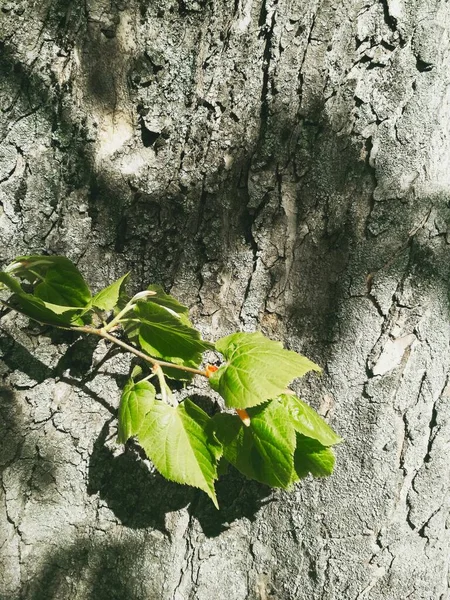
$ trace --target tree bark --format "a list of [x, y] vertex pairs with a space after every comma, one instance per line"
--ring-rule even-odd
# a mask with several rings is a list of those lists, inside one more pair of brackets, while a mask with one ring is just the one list
[[[337, 469], [328, 480], [306, 480], [289, 492], [272, 491], [231, 472], [218, 483], [219, 513], [202, 493], [164, 481], [135, 449], [115, 445], [116, 408], [130, 362], [124, 355], [102, 362], [107, 347], [31, 325], [22, 317], [8, 313], [1, 321], [0, 592], [1, 600], [182, 599], [445, 600], [449, 595], [449, 408], [450, 132], [449, 3], [437, 0], [237, 0], [225, 3], [219, 0], [2, 0], [0, 10], [0, 258], [3, 264], [19, 255], [45, 252], [70, 256], [96, 290], [130, 270], [134, 290], [158, 282], [191, 307], [193, 321], [209, 339], [238, 330], [261, 330], [323, 366], [325, 375], [302, 380], [296, 388], [346, 440], [337, 450]], [[208, 392], [197, 383], [192, 391], [201, 403]]]

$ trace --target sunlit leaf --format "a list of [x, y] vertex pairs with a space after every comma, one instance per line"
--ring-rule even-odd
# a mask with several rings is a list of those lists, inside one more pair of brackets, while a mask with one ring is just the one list
[[92, 300], [92, 305], [103, 311], [110, 311], [118, 304], [119, 298], [129, 276], [129, 272], [127, 274], [120, 278], [110, 285], [95, 295]]
[[143, 381], [136, 383], [131, 378], [125, 386], [122, 393], [119, 409], [118, 420], [118, 439], [119, 443], [125, 443], [129, 438], [138, 434], [143, 424], [145, 417], [154, 404], [156, 391], [153, 385], [147, 381]]
[[320, 372], [321, 368], [305, 357], [295, 352], [283, 349], [281, 343], [269, 339], [258, 333], [235, 333], [219, 340], [215, 345], [217, 350], [224, 355], [226, 362], [209, 378], [210, 386], [223, 397], [227, 406], [235, 408], [245, 408], [255, 406], [271, 398], [277, 397], [294, 378], [301, 377], [311, 370]]
[[246, 476], [273, 487], [287, 488], [291, 483], [294, 475], [294, 462], [293, 458], [296, 441], [295, 430], [290, 422], [286, 407], [278, 400], [274, 400], [269, 403], [247, 410], [251, 420], [249, 426], [245, 426], [238, 416], [227, 414], [214, 415], [213, 422], [216, 434], [223, 447], [224, 458]]
[[199, 488], [208, 494], [218, 509], [218, 505], [213, 482], [217, 479], [217, 464], [221, 454], [221, 446], [210, 431], [208, 415], [188, 399], [175, 408], [156, 400], [146, 417], [144, 424], [138, 434], [139, 442], [160, 473], [169, 480]]
[[324, 446], [332, 446], [343, 441], [333, 430], [319, 414], [307, 404], [298, 398], [292, 395], [283, 395], [279, 397], [284, 403], [288, 409], [291, 421], [296, 431], [305, 436], [315, 439]]

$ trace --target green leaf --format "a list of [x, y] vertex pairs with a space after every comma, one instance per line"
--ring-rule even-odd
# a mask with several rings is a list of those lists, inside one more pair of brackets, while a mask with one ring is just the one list
[[315, 440], [297, 433], [297, 444], [294, 459], [296, 473], [299, 478], [304, 478], [310, 473], [316, 477], [322, 477], [331, 475], [333, 471], [335, 462], [335, 457], [333, 451], [329, 448], [325, 447]]
[[83, 321], [79, 320], [80, 309], [71, 307], [54, 305], [47, 303], [24, 291], [17, 280], [11, 277], [6, 273], [0, 271], [0, 282], [14, 292], [9, 301], [17, 310], [30, 318], [39, 322], [59, 326], [69, 326], [75, 324], [83, 325]]
[[91, 293], [83, 277], [75, 265], [67, 257], [57, 256], [24, 256], [16, 258], [14, 262], [5, 269], [20, 278], [25, 279], [31, 283], [35, 284], [34, 296], [50, 304], [72, 307], [85, 307], [91, 302]]
[[156, 293], [155, 295], [150, 297], [149, 301], [157, 304], [165, 308], [170, 312], [176, 315], [180, 318], [181, 322], [190, 327], [191, 323], [189, 319], [189, 309], [176, 300], [173, 296], [166, 294], [160, 285], [150, 285], [147, 289]]
[[181, 404], [175, 408], [156, 400], [148, 413], [138, 435], [139, 442], [160, 473], [169, 480], [199, 488], [208, 494], [218, 509], [218, 505], [213, 482], [217, 479], [217, 463], [221, 456], [221, 448], [214, 436], [210, 431], [210, 419], [207, 414], [187, 399]]
[[295, 474], [293, 457], [295, 449], [296, 440], [295, 431], [290, 421], [286, 407], [278, 400], [273, 400], [267, 404], [247, 410], [251, 420], [249, 427], [245, 426], [239, 417], [228, 414], [221, 414], [214, 416], [212, 420], [217, 437], [223, 446], [223, 453], [225, 458], [242, 473], [248, 477], [270, 486], [286, 488], [291, 484]]
[[124, 443], [130, 438], [138, 434], [143, 424], [145, 417], [154, 405], [156, 391], [154, 387], [149, 381], [143, 381], [136, 383], [131, 378], [125, 386], [123, 390], [120, 402], [118, 418], [118, 443]]
[[305, 357], [295, 352], [283, 349], [281, 343], [270, 340], [259, 332], [255, 333], [236, 333], [223, 338], [216, 342], [216, 349], [224, 355], [227, 362], [218, 369], [209, 379], [211, 387], [223, 397], [227, 406], [235, 408], [245, 408], [255, 406], [281, 394], [286, 387], [294, 378], [301, 377], [311, 370], [321, 372], [321, 368]]
[[295, 396], [284, 394], [279, 397], [284, 403], [288, 409], [291, 421], [296, 431], [303, 435], [316, 440], [325, 447], [332, 446], [343, 441], [333, 430], [318, 413], [307, 404]]
[[116, 281], [95, 295], [92, 300], [92, 305], [96, 307], [103, 311], [110, 311], [118, 304], [119, 298], [127, 280], [129, 276], [129, 272], [127, 274], [120, 278]]
[[149, 300], [145, 302], [139, 302], [126, 318], [121, 321], [124, 325], [128, 336], [136, 340], [143, 350], [154, 357], [180, 365], [197, 367], [201, 362], [203, 352], [213, 345], [202, 340], [198, 331], [182, 322], [177, 316], [170, 313], [163, 307]]
[[5, 272], [1, 271], [3, 272], [0, 272], [0, 283], [7, 287], [8, 288], [13, 292], [17, 294], [21, 294], [24, 293], [24, 292], [21, 286], [18, 281], [9, 275]]

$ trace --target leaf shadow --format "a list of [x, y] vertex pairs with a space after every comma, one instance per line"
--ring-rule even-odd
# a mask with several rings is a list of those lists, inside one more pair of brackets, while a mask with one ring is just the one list
[[132, 442], [127, 444], [123, 453], [117, 456], [106, 443], [110, 435], [109, 423], [106, 423], [95, 443], [89, 465], [88, 494], [98, 494], [124, 526], [134, 529], [155, 528], [167, 535], [166, 519], [167, 513], [187, 508], [190, 514], [198, 520], [205, 535], [209, 537], [215, 537], [228, 528], [233, 521], [245, 517], [253, 521], [258, 511], [268, 500], [272, 493], [271, 489], [256, 482], [250, 482], [233, 469], [217, 482], [216, 489], [220, 510], [217, 510], [207, 496], [199, 490], [168, 481], [151, 467], [139, 447]]
[[[23, 584], [19, 595], [15, 600], [23, 599], [32, 600], [54, 600], [73, 597], [75, 587], [87, 600], [138, 600], [142, 598], [139, 582], [135, 574], [136, 569], [143, 570], [142, 544], [134, 542], [104, 540], [100, 541], [84, 537], [67, 546], [60, 546], [55, 550], [44, 553], [44, 560], [39, 562], [41, 566], [31, 578]], [[156, 593], [152, 593], [151, 598], [157, 598]]]

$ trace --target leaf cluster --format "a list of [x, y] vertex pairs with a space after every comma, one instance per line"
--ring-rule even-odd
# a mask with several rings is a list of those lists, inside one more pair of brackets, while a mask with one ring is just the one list
[[[273, 487], [288, 488], [309, 474], [318, 477], [331, 475], [335, 460], [332, 447], [342, 440], [316, 412], [286, 387], [293, 381], [311, 371], [320, 372], [320, 368], [305, 356], [283, 348], [281, 343], [268, 339], [260, 333], [234, 333], [213, 343], [203, 340], [190, 321], [187, 308], [155, 284], [130, 298], [126, 292], [128, 273], [94, 296], [76, 266], [68, 258], [56, 256], [26, 256], [18, 258], [0, 273], [0, 286], [13, 294], [2, 303], [38, 322], [102, 337], [141, 358], [149, 367], [149, 375], [143, 376], [141, 368], [135, 369], [123, 390], [118, 413], [118, 442], [123, 443], [134, 437], [159, 471], [167, 479], [202, 489], [218, 507], [214, 484], [225, 465], [230, 464], [247, 477]], [[177, 404], [166, 379], [188, 380], [195, 374], [207, 377], [211, 388], [222, 397], [227, 411], [210, 417], [189, 399]], [[202, 371], [203, 352], [213, 349], [223, 356], [220, 368], [209, 365]], [[149, 381], [157, 378], [159, 390]]]

